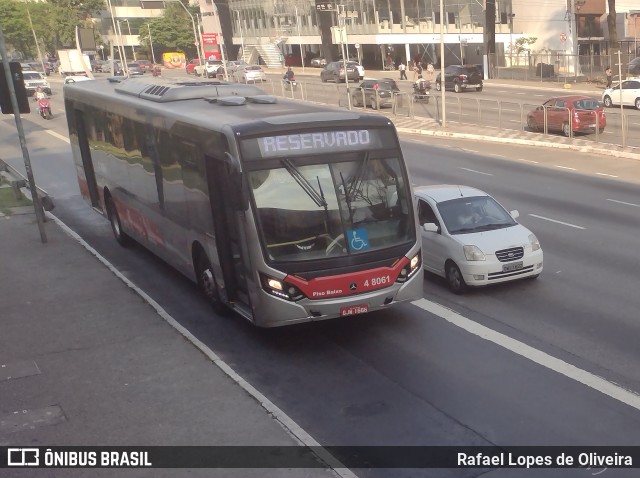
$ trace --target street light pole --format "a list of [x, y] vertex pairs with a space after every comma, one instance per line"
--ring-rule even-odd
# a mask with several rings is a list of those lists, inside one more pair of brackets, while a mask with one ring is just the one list
[[299, 44], [301, 59], [302, 70], [304, 74], [304, 70], [305, 66], [304, 63], [304, 57], [302, 49], [301, 29], [300, 28], [300, 19], [298, 16], [298, 12], [297, 5], [294, 5], [297, 26], [298, 32]]
[[[132, 43], [131, 45], [134, 62], [137, 61], [134, 45]], [[129, 37], [133, 36], [132, 35], [130, 27], [130, 24], [128, 19], [123, 20], [126, 22], [127, 22], [128, 28]], [[130, 39], [131, 41], [131, 38]]]
[[[349, 90], [349, 82], [347, 69], [348, 43], [346, 28], [346, 6], [342, 4], [337, 5], [338, 9], [338, 18], [340, 37], [341, 49], [343, 57], [343, 65], [345, 77], [345, 84], [347, 91], [347, 95], [348, 109], [351, 110], [351, 98]], [[342, 8], [343, 16], [340, 11]], [[346, 45], [346, 52], [345, 49], [345, 43]]]
[[37, 37], [34, 29], [33, 26], [28, 5], [26, 7], [29, 21], [30, 25], [33, 35], [39, 59], [43, 69], [43, 73], [47, 74], [47, 70], [44, 65], [44, 61], [40, 50]]
[[210, 0], [214, 14], [218, 19], [218, 26], [220, 26], [220, 38], [222, 38], [222, 43], [217, 43], [219, 44], [221, 56], [223, 64], [222, 63], [224, 74], [224, 80], [227, 81], [229, 80], [227, 65], [227, 62], [225, 56], [225, 51], [224, 36], [222, 35], [221, 26], [219, 19], [219, 13], [216, 5], [213, 0]]
[[155, 54], [154, 53], [151, 34], [150, 28], [150, 24], [148, 22], [147, 24], [149, 36], [150, 47], [152, 55], [153, 63], [156, 64]]
[[444, 36], [444, 9], [443, 0], [440, 0], [440, 56], [441, 54], [440, 65], [441, 102], [442, 104], [442, 127], [445, 128], [446, 126], [446, 118], [445, 95], [445, 59]]
[[124, 20], [116, 20], [117, 28], [117, 33], [118, 37], [119, 49], [120, 59], [122, 63], [122, 68], [125, 75], [129, 77], [129, 72], [127, 62], [126, 52], [122, 38], [120, 23]]
[[180, 1], [176, 2], [178, 3], [182, 6], [189, 16], [191, 18], [194, 36], [197, 53], [199, 59], [202, 59], [202, 56], [200, 48], [200, 42], [198, 36], [194, 18], [185, 5]]
[[237, 14], [238, 20], [238, 24], [241, 42], [241, 60], [244, 60], [245, 56], [244, 46], [243, 31], [240, 13], [239, 10], [235, 9], [232, 11]]

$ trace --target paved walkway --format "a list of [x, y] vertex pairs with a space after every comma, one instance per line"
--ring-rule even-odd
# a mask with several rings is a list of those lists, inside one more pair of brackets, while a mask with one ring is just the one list
[[[216, 362], [187, 340], [124, 282], [53, 221], [46, 222], [47, 244], [41, 244], [33, 213], [0, 217], [0, 390], [0, 446], [70, 446], [77, 445], [115, 446], [174, 445], [297, 445], [298, 441], [284, 428], [296, 429], [270, 402], [251, 395], [251, 390], [226, 373], [222, 362]], [[136, 470], [20, 470], [4, 469], [0, 474], [4, 477], [161, 477], [191, 476], [256, 477], [295, 477], [316, 478], [337, 476], [333, 472], [322, 469], [284, 469], [182, 470], [160, 469]], [[298, 439], [305, 432], [297, 430]]]

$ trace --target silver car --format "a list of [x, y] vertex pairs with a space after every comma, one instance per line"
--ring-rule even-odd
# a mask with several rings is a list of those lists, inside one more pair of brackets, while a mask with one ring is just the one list
[[262, 82], [266, 81], [266, 75], [261, 66], [257, 65], [246, 65], [238, 67], [232, 74], [233, 81], [244, 83], [250, 83], [259, 81]]

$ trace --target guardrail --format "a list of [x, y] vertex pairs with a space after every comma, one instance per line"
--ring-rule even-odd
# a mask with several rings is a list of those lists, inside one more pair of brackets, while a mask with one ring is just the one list
[[[567, 127], [563, 129], [552, 123], [550, 128], [548, 108], [540, 104], [520, 103], [510, 100], [495, 100], [483, 98], [471, 93], [446, 94], [447, 120], [467, 125], [494, 128], [499, 131], [509, 130], [540, 133], [546, 135], [563, 134], [571, 138], [579, 136], [586, 141], [619, 146], [640, 147], [640, 113], [630, 109], [611, 108], [605, 109], [606, 128], [593, 128], [592, 134], [582, 134], [574, 131], [574, 122], [569, 120], [570, 114], [567, 109]], [[427, 102], [411, 93], [397, 92], [390, 98], [386, 97], [383, 102], [377, 91], [364, 91], [356, 86], [351, 86], [347, 89], [344, 84], [333, 84], [298, 81], [295, 89], [287, 89], [281, 80], [268, 80], [260, 85], [267, 93], [295, 100], [309, 101], [358, 110], [387, 111], [393, 116], [415, 118], [428, 118], [440, 123], [442, 119], [442, 96], [433, 94]], [[536, 111], [543, 111], [535, 125], [531, 120]], [[600, 124], [601, 113], [597, 113], [595, 124]]]

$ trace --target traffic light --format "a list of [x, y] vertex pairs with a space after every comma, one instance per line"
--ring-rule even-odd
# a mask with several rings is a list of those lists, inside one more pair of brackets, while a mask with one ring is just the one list
[[[30, 113], [30, 108], [26, 90], [24, 83], [21, 66], [19, 62], [10, 62], [10, 72], [19, 109], [19, 113], [24, 114]], [[4, 63], [0, 61], [0, 107], [2, 114], [12, 114], [14, 113], [12, 105], [4, 67]]]

